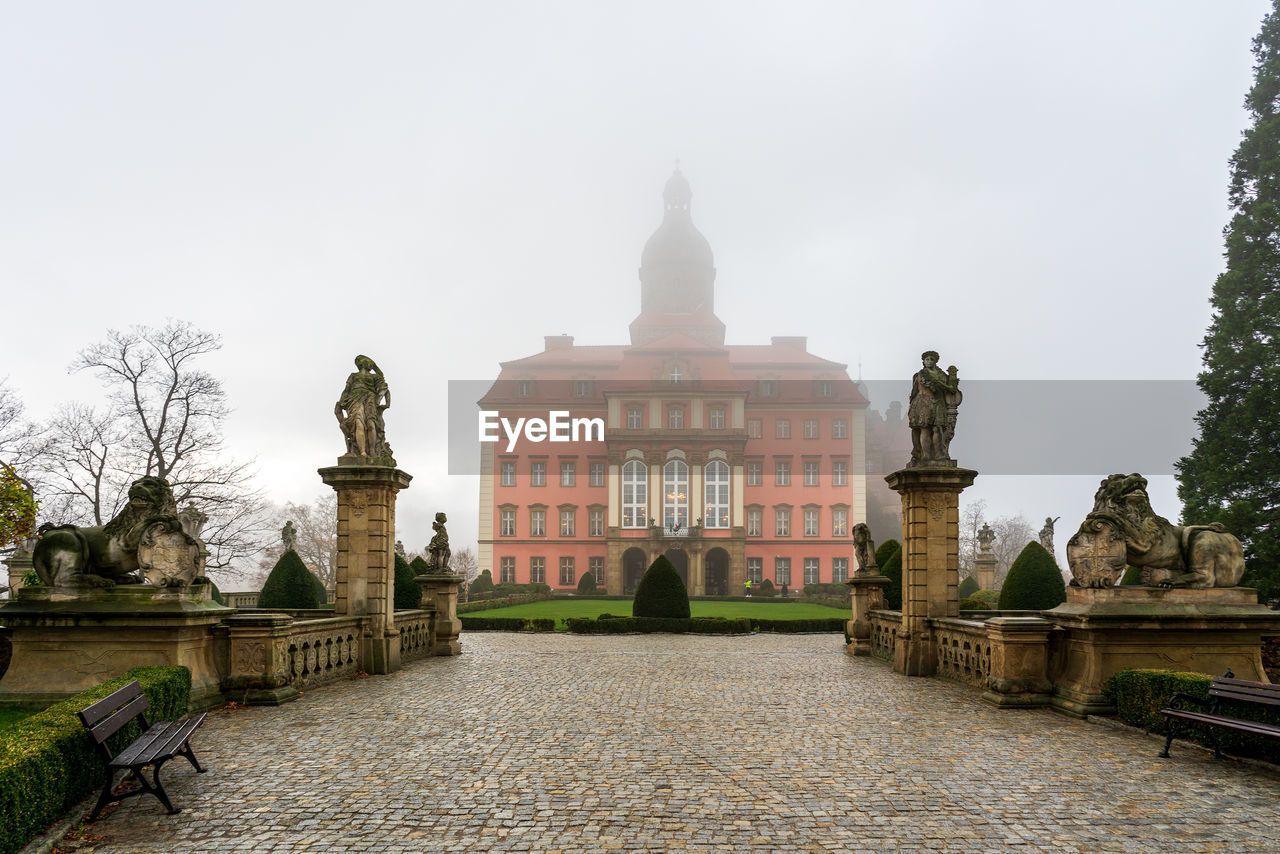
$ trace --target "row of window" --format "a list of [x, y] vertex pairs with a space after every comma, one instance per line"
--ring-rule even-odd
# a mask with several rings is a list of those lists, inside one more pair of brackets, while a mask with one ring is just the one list
[[[821, 486], [821, 465], [819, 460], [805, 460], [802, 464], [804, 486]], [[774, 486], [792, 486], [792, 463], [788, 460], [777, 460], [774, 465]], [[831, 486], [848, 486], [848, 461], [836, 460], [831, 462]], [[763, 461], [746, 461], [746, 486], [763, 486]], [[576, 462], [563, 460], [560, 464], [559, 482], [562, 487], [572, 487], [576, 485]], [[589, 465], [588, 486], [605, 487], [605, 463], [592, 461]], [[502, 461], [500, 469], [500, 485], [516, 487], [516, 461]], [[546, 461], [532, 461], [530, 473], [530, 486], [546, 486]], [[718, 474], [723, 467], [726, 490], [727, 488], [727, 466], [717, 461], [709, 465], [706, 470], [709, 484], [713, 470]], [[643, 463], [632, 461], [628, 466], [634, 464], [643, 468]]]
[[[576, 561], [572, 556], [559, 557], [559, 586], [574, 586], [578, 581]], [[774, 572], [773, 583], [778, 586], [792, 584], [791, 557], [775, 557], [774, 562]], [[516, 583], [516, 558], [512, 556], [499, 557], [499, 582], [504, 583]], [[802, 559], [804, 584], [820, 583], [821, 560], [816, 557]], [[529, 557], [530, 583], [546, 583], [546, 558], [539, 556]], [[757, 557], [747, 557], [747, 580], [757, 585], [763, 581], [764, 559]], [[847, 580], [849, 562], [847, 557], [832, 558], [832, 583], [841, 583]], [[594, 575], [597, 585], [605, 584], [605, 557], [589, 557], [587, 571]]]
[[[802, 482], [804, 486], [821, 486], [821, 466], [819, 460], [804, 460], [802, 466], [803, 478]], [[774, 464], [774, 486], [792, 486], [792, 463], [788, 460], [777, 460]], [[763, 486], [764, 462], [748, 460], [746, 464], [746, 486]], [[837, 460], [831, 462], [831, 486], [848, 486], [848, 461]]]
[[[499, 510], [499, 532], [501, 536], [512, 537], [517, 536], [516, 519], [516, 510], [512, 508], [505, 508]], [[603, 537], [605, 533], [604, 509], [588, 509], [588, 537]], [[530, 509], [529, 536], [534, 537], [546, 536], [546, 509]], [[576, 537], [576, 509], [560, 509], [560, 530], [561, 537]]]
[[[771, 398], [780, 396], [781, 381], [771, 379], [758, 381], [759, 394], [763, 397]], [[573, 396], [581, 398], [592, 396], [595, 392], [594, 383], [590, 380], [574, 380], [571, 387]], [[828, 380], [819, 380], [814, 382], [813, 393], [818, 397], [833, 397], [833, 383]], [[667, 373], [667, 381], [673, 385], [681, 385], [687, 378], [679, 365], [672, 365]], [[518, 397], [532, 397], [535, 390], [535, 383], [531, 380], [517, 380], [516, 391]]]
[[[682, 404], [669, 404], [666, 409], [667, 429], [684, 429], [686, 425], [685, 408]], [[644, 427], [644, 407], [634, 406], [626, 408], [625, 422], [627, 429], [638, 430]], [[726, 409], [722, 407], [711, 407], [708, 411], [707, 428], [715, 430], [726, 428]], [[821, 439], [820, 418], [804, 418], [802, 422], [802, 436], [806, 439]], [[792, 439], [792, 422], [790, 418], [776, 418], [774, 422], [774, 437], [780, 439]], [[848, 439], [848, 421], [838, 417], [831, 422], [831, 439]], [[764, 434], [764, 419], [755, 418], [747, 420], [747, 436], [751, 439], [762, 439]]]
[[[779, 537], [792, 537], [792, 509], [787, 507], [775, 507], [774, 512], [774, 536]], [[820, 528], [821, 508], [804, 508], [802, 512], [803, 528], [803, 537], [821, 537]], [[763, 508], [747, 508], [746, 513], [746, 537], [763, 537]], [[848, 537], [848, 510], [843, 508], [833, 508], [831, 514], [831, 537]]]
[[[724, 504], [714, 503], [708, 498], [707, 515], [703, 517], [703, 526], [710, 528], [729, 528], [729, 520], [726, 496]], [[774, 508], [774, 535], [778, 537], [792, 537], [792, 508], [782, 506]], [[803, 537], [820, 537], [821, 508], [802, 508]], [[746, 535], [750, 537], [763, 537], [764, 508], [747, 508], [746, 513]], [[848, 509], [834, 507], [831, 511], [831, 537], [839, 538], [848, 536]], [[517, 535], [516, 508], [504, 508], [499, 511], [499, 536], [512, 537]], [[559, 514], [559, 531], [561, 537], [576, 537], [577, 509], [560, 509]], [[529, 537], [546, 536], [546, 510], [541, 508], [529, 509]], [[605, 533], [605, 516], [604, 509], [588, 509], [588, 537], [602, 537]], [[686, 524], [675, 508], [669, 514], [664, 502], [664, 526], [677, 531]], [[646, 504], [644, 508], [633, 508], [632, 523], [623, 527], [647, 527]]]
[[[576, 485], [577, 466], [575, 461], [560, 461], [559, 482], [561, 486], [572, 487]], [[592, 487], [602, 487], [606, 485], [604, 462], [589, 462], [588, 467], [588, 485]], [[530, 474], [530, 486], [546, 486], [547, 465], [546, 461], [531, 461]], [[516, 486], [516, 462], [512, 460], [503, 460], [500, 465], [500, 486]]]

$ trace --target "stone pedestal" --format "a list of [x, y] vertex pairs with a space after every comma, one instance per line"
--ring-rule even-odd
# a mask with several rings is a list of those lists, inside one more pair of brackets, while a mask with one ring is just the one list
[[412, 476], [394, 467], [361, 464], [358, 458], [348, 456], [339, 459], [339, 465], [318, 470], [322, 480], [337, 491], [337, 547], [335, 616], [368, 616], [363, 640], [361, 668], [372, 674], [383, 674], [399, 669], [399, 639], [394, 624], [394, 563], [395, 505], [397, 492], [408, 487]]
[[932, 675], [936, 665], [936, 652], [928, 622], [931, 617], [958, 617], [959, 552], [958, 495], [975, 481], [977, 471], [952, 467], [921, 467], [906, 468], [887, 475], [884, 481], [902, 497], [903, 532], [902, 543], [902, 621], [895, 652], [895, 671], [914, 676]]
[[994, 617], [985, 622], [987, 637], [990, 642], [990, 670], [982, 700], [1002, 708], [1023, 708], [1044, 706], [1049, 704], [1053, 686], [1048, 677], [1049, 636], [1055, 630], [1053, 622], [1037, 617]]
[[871, 655], [871, 630], [870, 611], [885, 608], [884, 595], [885, 588], [890, 584], [890, 578], [878, 574], [854, 575], [845, 582], [851, 587], [852, 601], [852, 617], [846, 627], [851, 640], [845, 647], [845, 653], [856, 656]]
[[192, 675], [191, 708], [200, 710], [221, 704], [219, 658], [213, 628], [235, 610], [211, 601], [211, 585], [183, 589], [160, 588], [148, 585], [118, 585], [110, 589], [71, 589], [27, 587], [0, 609], [0, 622], [10, 629], [13, 649], [10, 667], [0, 683], [0, 702], [38, 708], [76, 694], [138, 666], [177, 665], [189, 667]]
[[248, 705], [279, 705], [297, 698], [299, 692], [290, 683], [287, 666], [288, 644], [293, 618], [287, 614], [266, 612], [257, 614], [239, 614], [231, 616], [216, 630], [221, 643], [225, 645], [223, 656], [227, 663], [228, 671], [223, 687], [224, 693], [229, 700]]
[[1280, 633], [1280, 613], [1259, 605], [1253, 588], [1165, 589], [1130, 586], [1100, 589], [1068, 587], [1068, 601], [1043, 615], [1060, 629], [1052, 636], [1049, 675], [1055, 686], [1051, 706], [1074, 717], [1115, 712], [1102, 690], [1107, 679], [1119, 670], [1137, 668], [1167, 669], [1219, 675], [1230, 668], [1237, 678], [1268, 682], [1261, 659], [1262, 635]]
[[979, 553], [974, 559], [974, 576], [981, 590], [995, 590], [995, 579], [997, 560], [994, 554], [988, 553]]
[[422, 590], [420, 608], [434, 608], [436, 612], [434, 617], [435, 635], [432, 644], [432, 654], [440, 656], [458, 655], [461, 651], [459, 638], [461, 629], [461, 623], [456, 610], [459, 587], [463, 581], [462, 577], [446, 573], [429, 573], [413, 578]]

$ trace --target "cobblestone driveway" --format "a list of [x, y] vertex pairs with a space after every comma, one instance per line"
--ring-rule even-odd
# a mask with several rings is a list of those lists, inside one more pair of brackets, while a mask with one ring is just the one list
[[843, 656], [839, 635], [731, 637], [663, 636], [598, 637], [475, 633], [463, 635], [464, 655], [415, 663], [398, 674], [323, 687], [284, 707], [212, 714], [194, 743], [210, 773], [198, 776], [180, 759], [166, 768], [171, 794], [183, 813], [168, 818], [153, 798], [134, 798], [88, 828], [103, 838], [80, 851], [276, 851], [287, 852], [711, 850], [752, 851], [1280, 851], [1280, 776], [1184, 749], [1161, 761], [1154, 740], [1038, 711], [998, 711], [980, 704], [977, 691], [940, 680], [901, 678], [880, 662]]

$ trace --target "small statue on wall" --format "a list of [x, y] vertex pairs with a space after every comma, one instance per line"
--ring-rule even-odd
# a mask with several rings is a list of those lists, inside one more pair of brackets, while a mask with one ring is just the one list
[[979, 552], [983, 554], [990, 554], [992, 551], [993, 544], [996, 539], [996, 533], [992, 530], [988, 524], [984, 522], [982, 527], [977, 534], [977, 539], [979, 546]]
[[446, 528], [447, 517], [444, 512], [437, 512], [432, 527], [435, 532], [428, 546], [428, 567], [438, 572], [448, 572], [451, 553], [448, 535]]
[[1053, 536], [1054, 538], [1054, 527], [1057, 520], [1061, 517], [1046, 517], [1045, 523], [1039, 533], [1039, 543], [1052, 555], [1054, 551]]
[[281, 531], [281, 535], [284, 552], [295, 551], [297, 536], [296, 529], [292, 520], [287, 520]]
[[864, 523], [858, 523], [853, 526], [852, 533], [855, 559], [857, 566], [855, 574], [860, 576], [879, 575], [879, 570], [875, 558], [875, 546], [868, 525]]
[[363, 354], [354, 358], [357, 370], [348, 376], [343, 392], [335, 405], [334, 412], [344, 435], [348, 455], [357, 457], [376, 465], [395, 465], [391, 448], [386, 440], [383, 413], [391, 404], [390, 392], [382, 371], [372, 359]]

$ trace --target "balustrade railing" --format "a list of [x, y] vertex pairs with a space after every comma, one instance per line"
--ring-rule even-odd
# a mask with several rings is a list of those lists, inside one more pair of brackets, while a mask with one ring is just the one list
[[988, 638], [985, 622], [958, 618], [943, 618], [930, 620], [937, 651], [936, 674], [980, 688], [985, 688], [991, 667], [991, 642]]
[[871, 653], [874, 657], [892, 662], [894, 659], [897, 640], [897, 631], [902, 621], [901, 613], [897, 611], [878, 610], [870, 612], [871, 632]]

